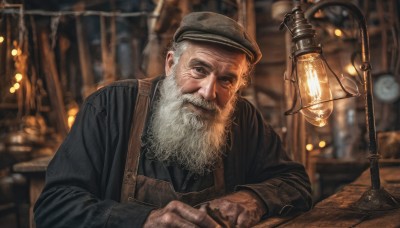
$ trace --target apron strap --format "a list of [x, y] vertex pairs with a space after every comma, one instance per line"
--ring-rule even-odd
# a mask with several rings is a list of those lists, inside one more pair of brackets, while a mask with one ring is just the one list
[[140, 154], [141, 144], [141, 139], [143, 132], [146, 120], [150, 100], [149, 95], [150, 97], [152, 83], [148, 80], [142, 80], [138, 79], [138, 92], [134, 111], [131, 124], [130, 136], [129, 140], [124, 172], [123, 181], [121, 191], [121, 199], [120, 201], [124, 203], [133, 201], [135, 196], [136, 180]]
[[214, 173], [214, 187], [216, 192], [220, 195], [224, 194], [225, 193], [225, 189], [224, 172], [224, 166], [223, 159], [221, 159], [221, 160], [217, 166], [213, 173]]

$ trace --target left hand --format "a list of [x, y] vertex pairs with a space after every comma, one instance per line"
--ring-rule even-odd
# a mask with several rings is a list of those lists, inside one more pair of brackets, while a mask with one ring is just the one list
[[214, 211], [219, 211], [219, 214], [224, 217], [221, 218], [228, 221], [231, 227], [249, 227], [254, 225], [258, 223], [267, 210], [264, 204], [258, 196], [253, 193], [249, 191], [239, 191], [223, 197], [207, 202], [209, 208]]

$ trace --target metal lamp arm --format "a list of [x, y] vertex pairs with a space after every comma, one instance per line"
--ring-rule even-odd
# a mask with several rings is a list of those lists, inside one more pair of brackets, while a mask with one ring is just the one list
[[364, 95], [366, 118], [366, 125], [368, 130], [369, 138], [369, 143], [368, 147], [370, 154], [370, 163], [371, 175], [372, 189], [380, 189], [380, 180], [379, 175], [377, 146], [376, 137], [375, 120], [374, 116], [373, 99], [372, 89], [371, 68], [370, 61], [369, 44], [369, 40], [365, 17], [359, 8], [353, 4], [345, 0], [324, 0], [326, 1], [321, 1], [309, 7], [305, 12], [305, 17], [309, 19], [319, 10], [331, 6], [341, 6], [347, 8], [357, 20], [359, 27], [361, 42], [361, 55], [362, 63], [361, 70], [363, 71], [364, 89]]

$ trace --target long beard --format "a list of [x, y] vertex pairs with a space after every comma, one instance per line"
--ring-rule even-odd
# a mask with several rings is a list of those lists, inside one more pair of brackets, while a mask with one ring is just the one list
[[[236, 99], [236, 96], [221, 109], [213, 102], [207, 101], [193, 94], [182, 94], [176, 82], [175, 76], [171, 75], [164, 80], [160, 90], [161, 95], [159, 100], [155, 105], [155, 109], [149, 130], [150, 140], [150, 148], [148, 156], [162, 162], [168, 163], [175, 163], [190, 171], [201, 175], [208, 172], [212, 171], [215, 166], [222, 158], [225, 147], [227, 130], [230, 123], [230, 119]], [[191, 103], [208, 110], [212, 110], [214, 114], [212, 118], [205, 118], [197, 114], [192, 112], [184, 107], [184, 103]]]

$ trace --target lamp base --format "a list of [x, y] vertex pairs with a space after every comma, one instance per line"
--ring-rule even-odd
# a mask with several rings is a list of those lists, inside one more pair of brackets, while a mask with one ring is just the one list
[[354, 203], [351, 207], [351, 208], [360, 210], [365, 211], [379, 211], [395, 209], [400, 207], [398, 200], [397, 200], [389, 193], [383, 188], [381, 188], [377, 190], [375, 189], [369, 189], [368, 191], [364, 192], [360, 199]]

